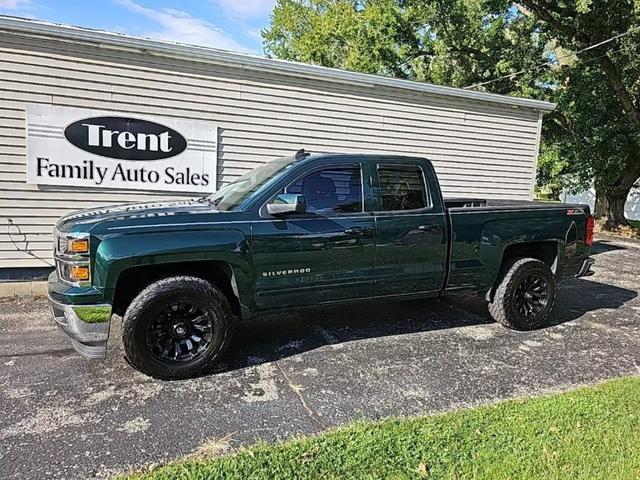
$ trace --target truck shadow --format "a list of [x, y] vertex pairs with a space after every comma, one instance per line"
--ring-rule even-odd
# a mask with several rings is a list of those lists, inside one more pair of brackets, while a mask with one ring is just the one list
[[595, 255], [612, 251], [622, 250], [626, 250], [626, 247], [619, 245], [613, 244], [606, 240], [597, 240], [593, 245], [591, 251], [591, 255]]
[[[493, 323], [484, 300], [476, 296], [466, 295], [458, 295], [437, 299], [378, 303], [355, 307], [327, 308], [320, 310], [272, 315], [238, 324], [229, 352], [221, 362], [215, 372], [231, 371], [288, 357], [328, 345], [338, 345], [359, 340], [448, 329]], [[637, 296], [635, 291], [582, 279], [573, 279], [563, 284], [560, 288], [552, 322], [545, 328], [579, 319], [588, 312], [600, 309], [612, 309], [620, 307]]]
[[548, 326], [552, 326], [579, 319], [589, 312], [601, 309], [617, 309], [638, 296], [638, 292], [624, 288], [614, 286], [584, 279], [573, 279], [561, 285], [559, 291], [551, 323]]
[[[560, 285], [551, 319], [543, 329], [579, 319], [589, 312], [601, 309], [617, 309], [638, 296], [636, 291], [597, 282], [580, 278], [567, 280]], [[459, 295], [446, 298], [458, 307], [469, 311], [484, 318], [489, 322], [493, 321], [488, 311], [487, 303], [476, 296]]]

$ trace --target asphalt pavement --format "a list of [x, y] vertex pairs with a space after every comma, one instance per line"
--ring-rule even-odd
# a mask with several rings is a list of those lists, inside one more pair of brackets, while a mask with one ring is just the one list
[[205, 455], [228, 451], [258, 440], [274, 441], [316, 432], [357, 420], [430, 413], [494, 402], [499, 400], [561, 391], [619, 376], [640, 375], [640, 242], [607, 240], [595, 245], [595, 276], [569, 281], [561, 287], [552, 325], [533, 332], [512, 332], [491, 321], [483, 301], [471, 295], [436, 300], [378, 304], [364, 307], [281, 315], [239, 325], [229, 353], [217, 372], [191, 380], [166, 382], [150, 379], [130, 369], [123, 357], [118, 324], [113, 329], [107, 361], [89, 361], [77, 355], [51, 322], [44, 298], [0, 301], [0, 475], [3, 479], [92, 478], [149, 466], [187, 455]]

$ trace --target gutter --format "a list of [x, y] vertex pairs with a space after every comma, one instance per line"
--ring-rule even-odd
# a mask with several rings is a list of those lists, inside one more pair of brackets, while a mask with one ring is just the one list
[[226, 66], [262, 72], [329, 81], [352, 85], [356, 84], [373, 88], [379, 86], [419, 92], [428, 94], [504, 105], [508, 106], [529, 108], [545, 113], [555, 109], [556, 104], [539, 100], [480, 92], [355, 72], [263, 57], [208, 47], [156, 40], [100, 30], [9, 16], [0, 16], [0, 31], [12, 34], [43, 37], [90, 44], [102, 49], [123, 50], [144, 54]]

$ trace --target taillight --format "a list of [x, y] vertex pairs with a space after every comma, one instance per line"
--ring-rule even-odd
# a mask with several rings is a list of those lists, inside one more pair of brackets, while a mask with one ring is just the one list
[[586, 223], [585, 236], [584, 241], [587, 246], [591, 246], [593, 244], [594, 236], [594, 231], [595, 221], [593, 216], [587, 216], [586, 219]]

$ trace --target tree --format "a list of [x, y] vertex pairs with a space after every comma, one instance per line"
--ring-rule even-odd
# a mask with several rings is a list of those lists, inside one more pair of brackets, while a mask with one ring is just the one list
[[[629, 161], [637, 152], [635, 128], [630, 125], [615, 96], [612, 92], [603, 73], [597, 66], [576, 64], [564, 68], [561, 73], [563, 83], [558, 82], [558, 86], [554, 96], [559, 106], [545, 125], [545, 145], [556, 150], [564, 165], [561, 171], [567, 179], [562, 183], [573, 190], [583, 190], [593, 185], [597, 193], [596, 215], [605, 219], [611, 227], [626, 223], [624, 216], [624, 205], [628, 192], [634, 181], [620, 187], [621, 180], [625, 181], [624, 173], [627, 169], [633, 171], [633, 162]], [[640, 177], [640, 171], [631, 174], [636, 178]]]
[[562, 46], [565, 51], [583, 53], [552, 73], [554, 90], [551, 96], [560, 106], [550, 117], [555, 127], [548, 128], [548, 138], [567, 160], [576, 185], [583, 187], [593, 180], [597, 198], [596, 213], [603, 217], [606, 225], [612, 227], [627, 223], [624, 214], [624, 205], [629, 192], [640, 176], [640, 86], [638, 82], [640, 63], [638, 48], [640, 41], [640, 20], [636, 4], [630, 0], [571, 1], [519, 0], [520, 5], [539, 20], [541, 35], [549, 41]]
[[[537, 41], [535, 33], [536, 21], [511, 10], [507, 1], [461, 0], [278, 0], [271, 15], [270, 26], [262, 32], [265, 52], [267, 56], [349, 70], [461, 87], [490, 78], [507, 74], [515, 70], [535, 65], [542, 57], [544, 45]], [[493, 84], [494, 89], [513, 89], [513, 83], [509, 79]]]
[[568, 169], [568, 163], [565, 158], [560, 155], [559, 148], [554, 145], [543, 144], [541, 147], [537, 167], [537, 185], [547, 191], [550, 199], [559, 200], [562, 193], [568, 186], [564, 175]]
[[263, 33], [265, 51], [269, 56], [364, 72], [461, 87], [478, 84], [480, 90], [552, 100], [558, 103], [558, 109], [545, 119], [542, 156], [547, 155], [547, 149], [562, 158], [561, 166], [548, 171], [565, 179], [561, 182], [575, 189], [594, 183], [600, 206], [609, 226], [624, 224], [624, 203], [630, 188], [640, 176], [640, 63], [638, 53], [640, 26], [637, 5], [630, 0], [380, 0], [278, 0], [271, 17], [270, 25]]
[[362, 2], [351, 0], [311, 0], [307, 1], [279, 0], [272, 12], [270, 28], [263, 32], [265, 50], [268, 56], [361, 72], [418, 79], [410, 60], [431, 52], [431, 45], [422, 45], [419, 33], [420, 20], [415, 18], [413, 10], [401, 7], [392, 0], [381, 0], [374, 2]]

